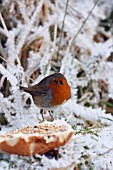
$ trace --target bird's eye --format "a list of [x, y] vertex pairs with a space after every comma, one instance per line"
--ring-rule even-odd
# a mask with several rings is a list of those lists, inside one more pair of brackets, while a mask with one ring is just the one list
[[64, 82], [62, 81], [60, 81], [60, 84], [64, 84]]
[[56, 83], [57, 83], [57, 80], [56, 79], [52, 80]]

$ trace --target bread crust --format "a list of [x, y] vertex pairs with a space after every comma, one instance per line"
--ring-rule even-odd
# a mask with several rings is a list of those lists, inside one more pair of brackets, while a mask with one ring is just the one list
[[[57, 126], [56, 123], [49, 123], [47, 128], [47, 121], [46, 124], [41, 124], [41, 126], [43, 125], [42, 131], [40, 132], [39, 133], [39, 128], [35, 133], [33, 130], [35, 126], [34, 127], [30, 126], [29, 125], [28, 131], [29, 133], [29, 129], [32, 129], [31, 134], [30, 133], [26, 134], [27, 132], [27, 128], [25, 127], [24, 129], [26, 129], [26, 133], [22, 133], [23, 131], [23, 129], [18, 130], [12, 132], [5, 135], [0, 136], [0, 151], [3, 152], [11, 154], [16, 154], [25, 156], [29, 156], [34, 155], [37, 153], [42, 155], [43, 154], [54, 148], [65, 145], [65, 143], [67, 143], [72, 136], [74, 131], [73, 130], [70, 125], [65, 122], [65, 125], [64, 125]], [[47, 129], [48, 127], [48, 131], [46, 133], [45, 129]], [[53, 130], [57, 127], [57, 131]], [[53, 129], [52, 125], [53, 126], [55, 127]], [[40, 125], [37, 126], [40, 127]], [[62, 128], [60, 127], [62, 126]], [[52, 127], [52, 131], [51, 130]]]

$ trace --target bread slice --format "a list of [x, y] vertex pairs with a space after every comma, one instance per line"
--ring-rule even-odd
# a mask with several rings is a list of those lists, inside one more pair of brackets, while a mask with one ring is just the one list
[[11, 154], [16, 154], [25, 156], [29, 156], [34, 155], [37, 153], [42, 155], [50, 150], [60, 146], [62, 146], [69, 141], [69, 140], [72, 136], [74, 132], [74, 131], [69, 124], [64, 121], [60, 120], [56, 120], [52, 122], [50, 122], [46, 121], [42, 123], [37, 124], [34, 126], [28, 126], [26, 127], [21, 129], [17, 129], [9, 133], [9, 132], [2, 135], [0, 135], [0, 152], [3, 152]]

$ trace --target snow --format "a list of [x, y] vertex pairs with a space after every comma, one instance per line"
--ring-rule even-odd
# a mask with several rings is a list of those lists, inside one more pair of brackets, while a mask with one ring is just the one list
[[[107, 31], [102, 27], [100, 25], [101, 20], [107, 19], [113, 10], [113, 1], [100, 0], [94, 9], [81, 31], [75, 39], [73, 39], [91, 10], [95, 3], [95, 0], [84, 0], [84, 4], [82, 0], [70, 0], [68, 5], [60, 47], [59, 56], [57, 56], [60, 31], [61, 31], [64, 15], [66, 0], [58, 0], [55, 2], [48, 0], [34, 1], [28, 1], [4, 0], [1, 12], [3, 19], [0, 25], [0, 37], [1, 35], [0, 55], [5, 58], [6, 62], [2, 62], [0, 58], [0, 115], [4, 114], [8, 124], [0, 124], [0, 134], [17, 128], [21, 128], [25, 126], [34, 124], [40, 120], [39, 108], [36, 107], [30, 95], [19, 90], [19, 85], [26, 86], [36, 84], [44, 77], [55, 72], [60, 72], [64, 74], [68, 81], [71, 88], [71, 99], [66, 104], [54, 111], [53, 116], [60, 121], [65, 120], [75, 128], [75, 134], [71, 140], [64, 146], [59, 148], [60, 156], [58, 160], [48, 158], [44, 155], [37, 155], [34, 157], [25, 157], [14, 155], [9, 155], [0, 153], [0, 170], [29, 170], [41, 170], [41, 169], [45, 170], [55, 168], [63, 168], [74, 169], [75, 166], [79, 166], [83, 169], [88, 169], [91, 167], [95, 170], [104, 169], [113, 170], [113, 130], [113, 118], [112, 114], [113, 106], [111, 110], [106, 111], [106, 105], [101, 105], [102, 102], [109, 104], [109, 101], [113, 101], [113, 59], [112, 55], [113, 51], [113, 46], [112, 27]], [[9, 80], [8, 95], [4, 95], [5, 80]], [[26, 68], [22, 65], [22, 60], [25, 60]], [[27, 99], [30, 99], [31, 103], [29, 104], [26, 103]], [[110, 19], [105, 24], [110, 25]], [[5, 18], [5, 10], [8, 16], [9, 17]], [[7, 56], [3, 56], [3, 49]], [[54, 32], [54, 28], [58, 28], [56, 32]], [[30, 77], [34, 79], [31, 83]], [[28, 54], [24, 53], [26, 49]], [[47, 118], [47, 114], [43, 116]]]

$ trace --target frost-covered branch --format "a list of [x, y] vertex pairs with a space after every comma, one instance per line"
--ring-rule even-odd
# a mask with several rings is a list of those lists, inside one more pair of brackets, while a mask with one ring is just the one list
[[41, 0], [39, 3], [39, 4], [36, 9], [32, 17], [29, 22], [30, 23], [26, 23], [23, 27], [23, 29], [20, 35], [19, 35], [16, 48], [17, 54], [19, 54], [21, 49], [22, 48], [27, 37], [31, 30], [33, 25], [37, 18], [38, 21], [38, 16], [41, 10], [43, 4], [43, 0]]

